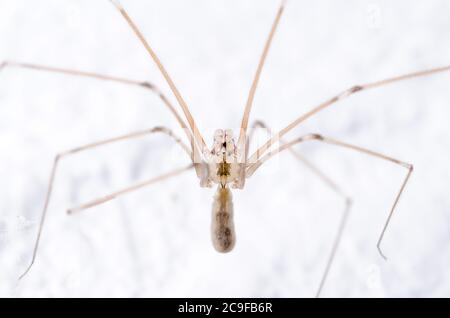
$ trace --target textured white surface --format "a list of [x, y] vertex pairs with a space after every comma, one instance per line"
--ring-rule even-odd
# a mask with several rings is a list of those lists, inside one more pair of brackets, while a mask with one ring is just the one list
[[[9, 68], [0, 73], [0, 296], [288, 296], [314, 296], [342, 211], [343, 201], [286, 153], [248, 181], [244, 191], [234, 191], [235, 221], [238, 241], [232, 254], [216, 254], [210, 242], [210, 214], [214, 189], [201, 189], [193, 171], [70, 218], [63, 213], [67, 208], [189, 162], [181, 151], [160, 136], [109, 146], [65, 160], [61, 165], [36, 265], [19, 285], [16, 280], [29, 261], [53, 157], [58, 151], [156, 125], [178, 128], [158, 98], [141, 89], [97, 81]], [[326, 145], [310, 144], [298, 149], [319, 165], [356, 200], [347, 229], [322, 296], [337, 297], [450, 296], [450, 197], [448, 193], [450, 174], [450, 127], [450, 74], [441, 74], [358, 94], [309, 120], [289, 134], [290, 138], [313, 131], [385, 153], [414, 164], [416, 168], [384, 240], [384, 249], [390, 260], [386, 262], [378, 255], [375, 244], [405, 171], [392, 164]], [[444, 0], [412, 1], [304, 1], [290, 0], [268, 58], [256, 96], [252, 119], [261, 119], [277, 130], [317, 103], [354, 84], [426, 68], [450, 64], [449, 17], [450, 3]], [[139, 1], [121, 1], [163, 61], [190, 107], [209, 145], [215, 128], [237, 128], [258, 59], [278, 5], [278, 0], [201, 0]], [[159, 86], [175, 101], [159, 72], [117, 11], [108, 1], [68, 0], [0, 0], [0, 58], [73, 68], [151, 81]]]

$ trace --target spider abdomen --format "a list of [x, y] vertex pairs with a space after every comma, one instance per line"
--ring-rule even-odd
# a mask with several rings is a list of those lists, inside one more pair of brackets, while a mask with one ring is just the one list
[[231, 251], [235, 244], [235, 235], [233, 217], [233, 207], [231, 190], [227, 187], [219, 186], [214, 199], [212, 214], [212, 221], [211, 230], [213, 246], [218, 252], [225, 253]]

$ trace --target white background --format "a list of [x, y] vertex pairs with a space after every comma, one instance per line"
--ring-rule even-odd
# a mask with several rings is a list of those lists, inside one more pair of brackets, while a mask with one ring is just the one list
[[[112, 145], [62, 160], [36, 264], [20, 285], [16, 280], [29, 261], [53, 158], [57, 152], [98, 140], [158, 125], [179, 128], [159, 99], [141, 88], [7, 67], [0, 75], [0, 296], [186, 296], [309, 297], [315, 294], [342, 212], [343, 201], [287, 152], [249, 179], [245, 189], [234, 191], [235, 220], [238, 241], [233, 253], [217, 254], [210, 243], [210, 214], [214, 189], [201, 189], [193, 171], [75, 216], [65, 216], [68, 208], [188, 163], [186, 156], [163, 135]], [[321, 133], [413, 163], [416, 168], [382, 244], [389, 259], [386, 263], [376, 251], [376, 241], [406, 170], [394, 164], [349, 151], [314, 143], [297, 148], [331, 176], [355, 201], [350, 220], [322, 296], [334, 297], [450, 297], [450, 198], [448, 191], [450, 180], [450, 127], [450, 73], [421, 78], [358, 94], [319, 114], [287, 135], [289, 139], [308, 132]], [[353, 85], [413, 71], [450, 64], [450, 5], [448, 1], [310, 1], [289, 0], [257, 91], [251, 119], [262, 119], [276, 131], [316, 104]], [[277, 0], [198, 0], [136, 1], [121, 1], [162, 60], [186, 100], [209, 145], [215, 128], [237, 129], [258, 58], [279, 4]], [[0, 58], [97, 72], [154, 82], [175, 102], [158, 70], [115, 8], [107, 0], [0, 0]]]

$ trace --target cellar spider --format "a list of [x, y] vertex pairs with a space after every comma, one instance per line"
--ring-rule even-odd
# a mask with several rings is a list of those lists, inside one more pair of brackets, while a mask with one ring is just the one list
[[184, 116], [182, 116], [160, 89], [152, 83], [84, 71], [11, 61], [0, 63], [0, 71], [8, 67], [15, 67], [108, 81], [141, 87], [157, 95], [173, 116], [188, 138], [189, 144], [185, 143], [169, 129], [165, 127], [157, 127], [87, 144], [79, 147], [58, 153], [54, 159], [37, 234], [30, 263], [19, 279], [23, 278], [32, 267], [35, 261], [59, 163], [62, 159], [72, 155], [112, 143], [138, 138], [158, 133], [167, 135], [187, 153], [190, 164], [77, 206], [68, 210], [68, 214], [79, 212], [96, 206], [160, 181], [174, 177], [193, 169], [200, 181], [200, 187], [210, 188], [217, 184], [217, 191], [213, 201], [211, 230], [213, 247], [219, 252], [224, 253], [232, 251], [236, 241], [233, 220], [233, 207], [231, 189], [243, 189], [246, 181], [269, 159], [287, 150], [345, 200], [345, 208], [315, 296], [320, 295], [337, 251], [349, 213], [352, 201], [334, 182], [295, 150], [294, 146], [310, 141], [336, 146], [388, 161], [405, 169], [406, 173], [394, 200], [376, 245], [381, 256], [386, 259], [381, 249], [381, 243], [400, 198], [413, 171], [412, 164], [369, 149], [351, 144], [329, 137], [313, 133], [304, 135], [289, 141], [282, 139], [287, 133], [311, 117], [354, 94], [370, 89], [386, 86], [397, 82], [443, 72], [450, 70], [448, 66], [419, 71], [353, 86], [313, 107], [272, 136], [250, 156], [248, 150], [255, 128], [269, 129], [261, 120], [249, 125], [250, 114], [261, 73], [275, 33], [286, 5], [286, 0], [282, 0], [264, 46], [248, 96], [241, 123], [239, 135], [235, 139], [231, 130], [216, 130], [211, 150], [206, 144], [185, 101], [165, 68], [135, 23], [118, 1], [110, 0], [119, 12], [153, 60], [172, 91]]

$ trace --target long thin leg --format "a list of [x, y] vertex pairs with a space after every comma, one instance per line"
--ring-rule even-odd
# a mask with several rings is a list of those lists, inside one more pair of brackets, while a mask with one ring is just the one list
[[[292, 147], [288, 149], [293, 156], [300, 162], [306, 166], [310, 171], [318, 177], [329, 187], [337, 194], [346, 200], [351, 200], [336, 183], [322, 171]], [[269, 127], [265, 123], [260, 120], [256, 120], [252, 125], [249, 135], [249, 138], [251, 141], [254, 133], [254, 129], [259, 127], [264, 129], [270, 133], [271, 131]], [[281, 138], [280, 143], [282, 145], [286, 143]], [[258, 156], [257, 161], [260, 160]]]
[[107, 75], [97, 73], [71, 69], [34, 64], [11, 61], [5, 61], [0, 64], [0, 71], [7, 67], [16, 67], [33, 70], [75, 76], [115, 82], [117, 83], [136, 86], [144, 88], [156, 94], [161, 99], [164, 104], [174, 116], [179, 124], [186, 134], [191, 143], [193, 158], [200, 158], [196, 148], [192, 142], [193, 138], [192, 134], [185, 122], [167, 98], [157, 86], [147, 81], [142, 81]]
[[309, 134], [296, 139], [288, 143], [282, 145], [273, 151], [265, 155], [257, 162], [249, 166], [247, 170], [247, 177], [250, 177], [265, 161], [284, 150], [288, 149], [297, 144], [307, 141], [317, 141], [353, 150], [394, 163], [408, 170], [407, 174], [404, 179], [394, 201], [377, 243], [377, 248], [380, 254], [385, 260], [387, 259], [381, 250], [380, 245], [398, 202], [413, 171], [413, 165], [385, 155], [371, 150], [339, 141], [335, 139], [323, 136], [319, 134]]
[[333, 97], [318, 105], [299, 117], [276, 134], [263, 145], [250, 157], [249, 161], [253, 163], [258, 153], [263, 154], [281, 137], [298, 125], [322, 110], [323, 110], [336, 103], [358, 92], [374, 88], [385, 86], [394, 83], [414, 78], [450, 71], [450, 66], [445, 66], [443, 67], [435, 68], [427, 70], [415, 72], [378, 81], [354, 86]]
[[48, 207], [51, 197], [57, 169], [59, 163], [62, 158], [91, 149], [101, 146], [114, 143], [120, 141], [141, 137], [155, 133], [162, 133], [169, 136], [186, 151], [189, 156], [192, 156], [188, 146], [184, 144], [181, 140], [172, 133], [170, 129], [163, 127], [156, 127], [151, 129], [136, 132], [92, 143], [79, 147], [71, 149], [67, 151], [61, 152], [55, 156], [54, 162], [52, 167], [47, 190], [43, 209], [36, 238], [31, 262], [19, 279], [22, 279], [29, 271], [34, 263], [39, 245], [40, 239], [46, 216]]
[[118, 197], [132, 192], [155, 183], [169, 178], [180, 174], [194, 167], [194, 164], [190, 164], [190, 165], [183, 167], [162, 175], [156, 177], [136, 184], [132, 186], [123, 189], [112, 193], [100, 198], [95, 199], [79, 206], [67, 210], [67, 214], [72, 214], [78, 212], [94, 207], [112, 200]]
[[241, 124], [241, 128], [239, 136], [238, 143], [239, 148], [241, 148], [243, 142], [244, 142], [248, 126], [249, 117], [257, 87], [265, 61], [271, 45], [271, 43], [278, 25], [285, 7], [286, 0], [282, 0], [276, 16], [267, 39], [261, 56], [259, 62], [249, 93], [246, 104]]
[[194, 134], [194, 139], [200, 148], [202, 154], [208, 150], [203, 138], [198, 129], [186, 103], [179, 92], [173, 81], [159, 59], [142, 34], [139, 29], [125, 10], [116, 0], [109, 0], [119, 11], [126, 21], [152, 58], [156, 64], [169, 86], [175, 96], [185, 115], [187, 119], [193, 134]]
[[[337, 194], [344, 199], [345, 205], [344, 210], [337, 233], [334, 240], [333, 244], [332, 249], [328, 258], [325, 269], [322, 275], [320, 283], [318, 289], [316, 293], [316, 297], [320, 297], [321, 292], [324, 286], [335, 257], [346, 224], [348, 219], [352, 204], [351, 198], [347, 195], [344, 192], [337, 184], [318, 168], [308, 160], [298, 153], [294, 148], [290, 147], [289, 150], [296, 159], [303, 164]], [[261, 121], [257, 120], [253, 124], [249, 134], [249, 139], [251, 140], [255, 128], [260, 127], [270, 132], [270, 130], [266, 124]], [[279, 140], [281, 144], [285, 144], [283, 140]]]
[[339, 226], [338, 231], [335, 237], [332, 249], [328, 258], [325, 269], [320, 282], [318, 289], [316, 293], [316, 298], [320, 297], [322, 291], [332, 265], [342, 237], [350, 212], [352, 202], [348, 198], [345, 203], [346, 203], [345, 209], [340, 222]]

